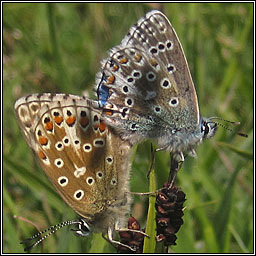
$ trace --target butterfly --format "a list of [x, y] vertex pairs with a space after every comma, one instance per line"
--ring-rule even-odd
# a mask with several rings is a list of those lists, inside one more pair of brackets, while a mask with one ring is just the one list
[[[64, 222], [49, 229], [54, 231], [66, 225], [76, 225], [77, 229], [73, 229], [76, 235], [86, 236], [93, 232], [101, 232], [108, 235], [107, 241], [120, 246], [120, 242], [113, 240], [113, 232], [126, 223], [126, 216], [130, 211], [131, 199], [129, 193], [129, 178], [131, 147], [129, 142], [122, 140], [118, 134], [102, 120], [101, 115], [95, 108], [96, 102], [83, 97], [67, 94], [52, 94], [46, 93], [28, 95], [17, 100], [14, 106], [19, 125], [28, 145], [33, 151], [43, 170], [57, 191], [66, 203], [80, 216], [78, 220]], [[47, 235], [25, 249], [30, 249], [35, 246], [48, 236]], [[41, 232], [29, 240], [32, 240], [45, 232]]]
[[155, 139], [160, 149], [169, 151], [177, 161], [184, 162], [184, 153], [196, 156], [195, 147], [205, 139], [210, 138], [217, 132], [217, 123], [213, 121], [216, 117], [205, 118], [200, 115], [197, 96], [186, 59], [181, 44], [173, 27], [165, 15], [159, 11], [154, 10], [147, 13], [144, 17], [140, 18], [136, 24], [132, 26], [120, 45], [112, 48], [108, 53], [108, 57], [101, 62], [101, 70], [97, 75], [95, 89], [98, 98], [99, 108], [102, 109], [102, 116], [105, 122], [110, 126], [115, 128], [123, 139], [129, 141], [132, 145], [140, 142], [145, 139], [150, 138]]

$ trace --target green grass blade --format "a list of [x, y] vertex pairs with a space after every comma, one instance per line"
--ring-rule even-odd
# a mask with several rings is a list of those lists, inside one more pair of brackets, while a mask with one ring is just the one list
[[8, 233], [8, 236], [3, 235], [3, 243], [8, 243], [8, 247], [5, 247], [3, 251], [3, 253], [21, 253], [23, 252], [23, 248], [20, 244], [20, 241], [18, 236], [19, 234], [17, 231], [16, 225], [14, 219], [11, 219], [11, 218], [7, 213], [5, 209], [4, 208], [3, 215], [3, 219], [4, 225], [3, 234]]
[[[156, 214], [155, 209], [155, 196], [153, 195], [154, 196], [149, 196], [149, 206], [148, 211], [146, 228], [145, 232], [151, 237], [149, 238], [145, 237], [144, 242], [143, 253], [153, 253], [155, 252], [156, 242], [155, 238], [156, 236], [156, 222], [155, 218]], [[152, 168], [149, 179], [149, 191], [152, 192], [156, 191], [155, 174], [154, 168], [153, 170]]]
[[47, 6], [48, 23], [49, 27], [49, 33], [52, 46], [53, 55], [56, 62], [56, 67], [58, 71], [58, 83], [62, 84], [62, 89], [68, 91], [70, 85], [68, 77], [68, 73], [63, 63], [62, 58], [60, 47], [57, 39], [58, 37], [56, 34], [55, 21], [55, 17], [54, 13], [55, 9], [55, 4], [53, 3], [48, 3]]
[[241, 169], [237, 169], [233, 174], [228, 185], [221, 202], [220, 203], [219, 208], [216, 214], [214, 224], [215, 222], [215, 227], [216, 235], [221, 251], [223, 251], [225, 247], [226, 248], [230, 248], [227, 244], [231, 240], [226, 238], [230, 237], [226, 234], [230, 231], [228, 231], [228, 227], [230, 220], [230, 215], [232, 200], [233, 191], [236, 178], [238, 174]]
[[88, 252], [89, 253], [101, 253], [106, 252], [105, 249], [105, 248], [107, 245], [107, 241], [103, 238], [101, 233], [94, 233], [93, 235], [92, 233], [91, 246]]
[[246, 151], [240, 149], [234, 146], [227, 143], [221, 142], [216, 143], [220, 146], [225, 147], [236, 153], [241, 156], [249, 160], [253, 160], [253, 153]]
[[17, 164], [8, 157], [5, 157], [4, 162], [5, 165], [12, 174], [24, 184], [28, 186], [36, 195], [42, 191], [44, 191], [46, 195], [47, 199], [47, 200], [54, 208], [59, 210], [63, 208], [63, 203], [61, 198], [57, 194], [53, 188], [50, 183], [45, 183], [36, 173], [30, 172], [24, 167], [20, 165]]

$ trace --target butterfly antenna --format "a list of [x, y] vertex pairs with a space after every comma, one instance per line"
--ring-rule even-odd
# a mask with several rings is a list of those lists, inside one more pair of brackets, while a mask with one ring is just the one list
[[80, 222], [76, 220], [71, 220], [73, 221], [65, 221], [63, 222], [50, 227], [49, 228], [44, 230], [40, 232], [39, 232], [31, 237], [24, 240], [20, 242], [20, 244], [24, 244], [32, 240], [37, 238], [43, 234], [47, 232], [49, 232], [49, 233], [45, 235], [31, 245], [26, 247], [24, 250], [24, 251], [28, 251], [35, 247], [44, 240], [48, 237], [53, 234], [60, 229], [66, 226], [75, 224], [80, 223]]
[[[207, 120], [218, 120], [222, 121], [235, 125], [240, 125], [240, 122], [231, 121], [218, 117], [211, 117]], [[219, 126], [220, 126], [225, 129], [231, 132], [234, 132], [233, 129], [230, 128], [226, 126], [221, 123], [217, 122], [213, 122], [215, 123]], [[244, 137], [248, 137], [248, 135], [244, 133], [238, 132], [235, 133], [238, 135]]]
[[211, 117], [207, 119], [210, 120], [218, 120], [233, 124], [234, 125], [240, 125], [240, 122], [237, 122], [228, 120], [218, 117]]

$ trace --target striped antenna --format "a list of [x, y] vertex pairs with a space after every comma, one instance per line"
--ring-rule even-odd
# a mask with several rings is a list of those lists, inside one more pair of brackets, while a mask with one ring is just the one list
[[[222, 124], [223, 123], [215, 122], [214, 120], [218, 120], [223, 121], [227, 123], [229, 123], [233, 125], [240, 125], [240, 122], [231, 121], [218, 117], [211, 117], [207, 119], [209, 120], [213, 120], [214, 123], [215, 123], [219, 126], [231, 132], [235, 132], [232, 129]], [[248, 137], [248, 135], [244, 133], [240, 132], [236, 132], [237, 135], [244, 137]]]
[[[50, 227], [49, 228], [44, 230], [40, 232], [39, 232], [31, 237], [26, 239], [19, 243], [24, 244], [25, 244], [39, 237], [40, 237], [41, 238], [39, 239], [32, 244], [26, 247], [25, 247], [24, 251], [28, 251], [35, 247], [40, 243], [51, 235], [53, 234], [60, 229], [66, 226], [71, 225], [77, 224], [79, 225], [83, 225], [83, 222], [80, 220], [73, 220], [69, 221], [65, 221], [63, 222]], [[41, 237], [40, 236], [45, 233], [46, 233], [43, 237]], [[48, 234], [47, 232], [49, 232]]]

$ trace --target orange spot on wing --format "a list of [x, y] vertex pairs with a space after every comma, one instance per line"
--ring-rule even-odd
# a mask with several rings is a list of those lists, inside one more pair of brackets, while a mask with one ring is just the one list
[[113, 111], [109, 110], [104, 110], [105, 115], [112, 116], [113, 115]]
[[54, 116], [54, 121], [59, 125], [62, 123], [63, 119], [63, 117], [61, 116], [56, 116], [55, 118]]
[[46, 159], [46, 156], [43, 151], [40, 150], [38, 153], [40, 158], [42, 159]]
[[48, 139], [46, 137], [42, 136], [39, 138], [39, 143], [42, 145], [47, 145], [48, 143]]
[[71, 126], [75, 123], [76, 119], [74, 116], [71, 116], [66, 119], [66, 123], [70, 126]]
[[108, 76], [107, 83], [108, 84], [113, 84], [115, 80], [115, 76], [110, 76], [109, 78]]
[[53, 129], [53, 123], [51, 122], [49, 122], [45, 124], [45, 129], [49, 131], [52, 131]]
[[101, 121], [99, 127], [100, 132], [104, 132], [107, 126], [103, 121]]
[[137, 62], [138, 62], [142, 59], [142, 55], [138, 53], [136, 53], [135, 57], [134, 57]]
[[128, 61], [129, 60], [125, 57], [123, 57], [120, 61], [121, 64], [126, 64]]
[[150, 62], [152, 66], [156, 67], [158, 64], [156, 60], [154, 59], [150, 59]]
[[115, 65], [114, 65], [112, 69], [114, 72], [118, 70], [119, 68], [119, 66]]

